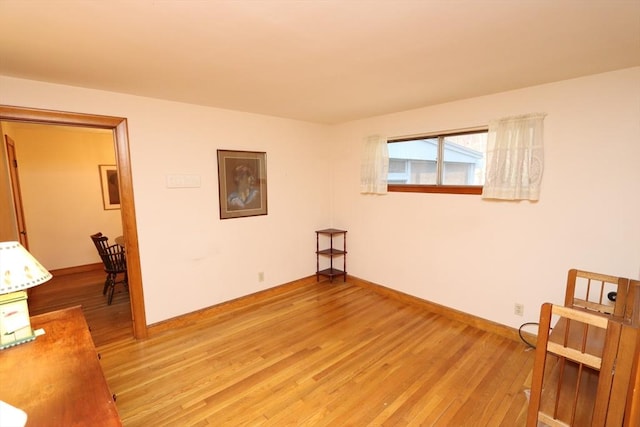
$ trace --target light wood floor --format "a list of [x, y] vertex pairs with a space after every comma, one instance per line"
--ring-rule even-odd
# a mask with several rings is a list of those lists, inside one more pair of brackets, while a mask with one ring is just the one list
[[[183, 327], [153, 335], [145, 341], [133, 341], [130, 324], [122, 320], [129, 307], [126, 291], [117, 293], [112, 306], [107, 307], [100, 276], [75, 302], [81, 302], [102, 359], [101, 363], [111, 390], [116, 393], [118, 410], [125, 426], [486, 426], [523, 426], [527, 402], [523, 385], [532, 367], [534, 355], [524, 344], [483, 331], [348, 283], [337, 282], [306, 285], [279, 294], [257, 298], [250, 306], [230, 309]], [[30, 300], [31, 311], [45, 310], [46, 301], [58, 300], [56, 308], [63, 307], [62, 298], [41, 297], [47, 284], [35, 288]]]
[[103, 269], [96, 269], [86, 272], [64, 275], [54, 274], [51, 280], [29, 290], [28, 302], [30, 314], [35, 315], [55, 310], [81, 305], [95, 344], [99, 346], [110, 342], [117, 341], [133, 336], [131, 311], [128, 293], [121, 284], [116, 286], [112, 304], [107, 306], [107, 297], [102, 294], [105, 277]]

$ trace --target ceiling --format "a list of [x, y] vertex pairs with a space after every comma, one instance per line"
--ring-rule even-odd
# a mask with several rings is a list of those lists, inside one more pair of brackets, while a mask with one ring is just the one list
[[65, 84], [322, 123], [336, 123], [640, 65], [640, 0], [221, 0], [95, 0], [0, 0], [0, 75]]

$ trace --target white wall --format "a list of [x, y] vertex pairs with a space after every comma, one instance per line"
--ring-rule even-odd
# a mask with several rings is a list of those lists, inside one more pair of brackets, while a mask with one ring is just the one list
[[[637, 278], [640, 270], [640, 164], [640, 67], [358, 121], [330, 127], [270, 117], [11, 78], [0, 76], [0, 104], [128, 117], [128, 123], [147, 321], [153, 323], [312, 274], [315, 270], [315, 230], [331, 226], [348, 229], [348, 269], [350, 274], [497, 322], [516, 327], [525, 321], [536, 320], [542, 301], [561, 302], [567, 270], [572, 267]], [[490, 119], [529, 112], [546, 112], [545, 129], [546, 158], [541, 200], [537, 203], [483, 202], [479, 196], [395, 193], [384, 196], [359, 195], [360, 154], [364, 136], [376, 133], [397, 136], [486, 125]], [[269, 215], [220, 221], [218, 211], [216, 149], [266, 150], [269, 187]], [[167, 173], [198, 174], [202, 179], [201, 188], [167, 189], [165, 183]], [[525, 303], [525, 317], [513, 316], [513, 303]], [[257, 280], [260, 271], [265, 273], [264, 283]]]
[[[349, 229], [349, 273], [385, 286], [516, 328], [525, 321], [537, 321], [540, 304], [546, 301], [562, 304], [567, 270], [573, 268], [638, 278], [640, 270], [640, 95], [640, 67], [435, 106], [343, 124], [334, 128], [333, 155], [335, 197], [332, 226]], [[373, 133], [392, 137], [486, 125], [490, 119], [531, 112], [545, 112], [545, 167], [540, 201], [536, 203], [483, 201], [480, 196], [400, 193], [377, 196], [359, 194], [359, 161], [364, 137]], [[516, 302], [525, 304], [525, 317], [514, 316], [513, 311]]]
[[15, 141], [24, 213], [30, 252], [48, 269], [52, 270], [101, 262], [96, 250], [88, 236], [100, 231], [112, 239], [122, 233], [120, 210], [104, 210], [101, 192], [101, 183], [98, 165], [103, 164], [115, 165], [115, 155], [112, 131], [64, 126], [52, 126], [5, 122], [3, 129]]
[[[0, 76], [0, 104], [124, 117], [128, 119], [130, 150], [147, 321], [153, 323], [313, 274], [315, 270], [315, 230], [327, 227], [330, 216], [330, 170], [327, 127], [297, 121], [52, 84]], [[235, 149], [267, 152], [268, 215], [246, 218], [219, 220], [216, 149]], [[198, 174], [202, 179], [200, 188], [172, 189], [166, 188], [166, 174]], [[264, 272], [264, 282], [258, 282], [258, 272]]]

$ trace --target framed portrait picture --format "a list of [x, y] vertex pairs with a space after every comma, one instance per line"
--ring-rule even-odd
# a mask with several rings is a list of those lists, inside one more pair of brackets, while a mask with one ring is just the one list
[[267, 187], [266, 152], [260, 152], [223, 150], [217, 150], [219, 193], [220, 219], [225, 219], [261, 215], [267, 215]]
[[103, 205], [105, 210], [120, 209], [120, 201], [118, 175], [116, 165], [99, 165]]

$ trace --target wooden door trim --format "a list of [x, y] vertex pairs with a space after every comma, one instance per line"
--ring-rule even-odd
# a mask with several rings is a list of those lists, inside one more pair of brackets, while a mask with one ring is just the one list
[[127, 122], [126, 118], [66, 112], [0, 105], [0, 121], [10, 121], [28, 123], [62, 125], [108, 129], [113, 131], [118, 169], [121, 199], [121, 211], [123, 230], [126, 240], [128, 276], [133, 324], [133, 331], [135, 339], [142, 339], [148, 337], [140, 263], [131, 167], [129, 149]]
[[17, 228], [17, 240], [29, 251], [28, 238], [26, 230], [26, 225], [23, 206], [21, 189], [19, 180], [18, 167], [15, 150], [15, 142], [9, 135], [5, 135], [6, 152], [11, 185], [11, 192], [13, 199], [13, 204], [15, 217]]

